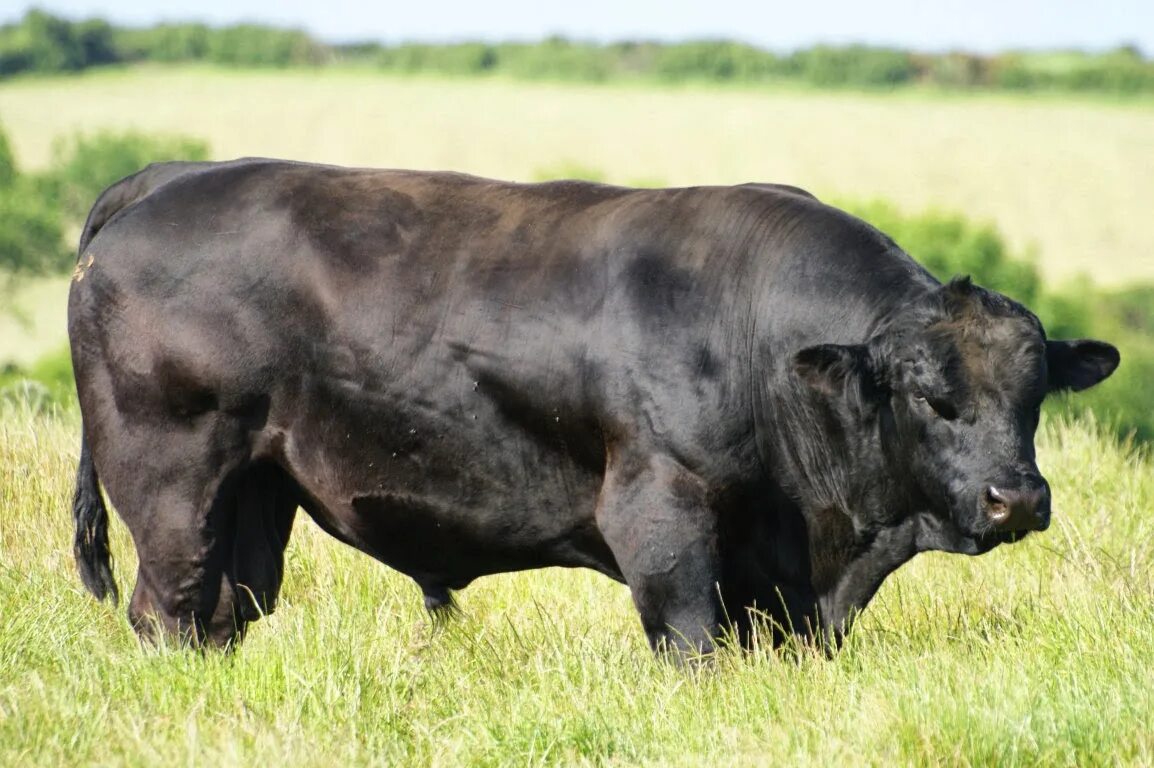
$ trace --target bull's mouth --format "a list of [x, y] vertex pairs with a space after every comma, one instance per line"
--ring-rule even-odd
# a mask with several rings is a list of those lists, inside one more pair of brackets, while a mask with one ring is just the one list
[[973, 537], [981, 552], [987, 552], [991, 550], [995, 547], [1002, 544], [1011, 544], [1020, 541], [1028, 535], [1031, 531], [987, 531]]

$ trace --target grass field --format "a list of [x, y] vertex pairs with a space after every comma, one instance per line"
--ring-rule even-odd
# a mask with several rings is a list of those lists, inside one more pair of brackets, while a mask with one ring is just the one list
[[[428, 624], [413, 584], [299, 521], [289, 551], [283, 602], [279, 612], [254, 626], [247, 643], [232, 656], [139, 648], [120, 611], [97, 603], [83, 593], [71, 563], [69, 506], [78, 426], [74, 416], [48, 419], [9, 408], [0, 419], [0, 765], [535, 765], [539, 764], [758, 765], [834, 764], [1069, 765], [1151, 765], [1154, 755], [1154, 466], [1096, 433], [1092, 425], [1050, 422], [1040, 436], [1040, 463], [1053, 485], [1057, 511], [1050, 531], [979, 558], [925, 554], [887, 582], [842, 653], [830, 661], [813, 654], [724, 653], [712, 669], [687, 674], [651, 659], [625, 589], [593, 573], [555, 570], [486, 578], [460, 594], [464, 615], [439, 630]], [[118, 578], [125, 589], [135, 568], [126, 530], [118, 522], [112, 531]]]
[[[980, 558], [925, 554], [887, 582], [842, 653], [830, 661], [811, 653], [724, 652], [712, 668], [688, 674], [652, 660], [626, 589], [590, 572], [551, 570], [483, 579], [460, 595], [463, 615], [441, 628], [428, 623], [416, 586], [299, 520], [291, 543], [281, 609], [253, 627], [246, 645], [232, 656], [139, 648], [122, 614], [83, 593], [72, 563], [70, 505], [79, 427], [75, 413], [45, 417], [0, 401], [0, 765], [525, 765], [530, 764], [697, 765], [861, 764], [1062, 765], [1154, 765], [1154, 464], [1087, 423], [1050, 420], [1040, 435], [1040, 465], [1054, 486], [1055, 522], [1048, 532]], [[832, 198], [888, 198], [911, 212], [938, 205], [995, 221], [1020, 251], [1034, 246], [1047, 278], [1057, 283], [1085, 271], [1107, 286], [1154, 279], [1154, 168], [1154, 103], [897, 95], [398, 79], [353, 72], [238, 72], [183, 68], [134, 70], [0, 83], [0, 119], [24, 168], [44, 167], [54, 138], [73, 132], [131, 128], [204, 137], [218, 158], [257, 154], [353, 164], [455, 169], [518, 180], [588, 168], [613, 182], [726, 183], [755, 179], [793, 182]], [[27, 326], [0, 309], [0, 359], [27, 363], [63, 343], [67, 277], [28, 281], [15, 297]], [[121, 590], [130, 590], [136, 563], [127, 531], [116, 523], [112, 538]]]
[[1082, 101], [983, 95], [939, 96], [916, 93], [894, 95], [736, 89], [583, 86], [483, 80], [400, 79], [359, 72], [245, 72], [181, 67], [90, 73], [75, 77], [21, 80], [0, 84], [0, 122], [8, 131], [18, 158], [29, 169], [47, 164], [53, 139], [71, 132], [134, 128], [152, 132], [178, 132], [206, 139], [218, 159], [253, 154], [337, 163], [456, 170], [527, 181], [550, 169], [593, 168], [615, 183], [658, 182], [674, 185], [763, 181], [792, 182], [828, 197], [889, 199], [909, 211], [941, 206], [996, 223], [1020, 252], [1035, 247], [1047, 276], [1062, 281], [1084, 272], [1104, 285], [1154, 279], [1154, 227], [1149, 226], [1149, 212], [1154, 206], [1154, 102]]

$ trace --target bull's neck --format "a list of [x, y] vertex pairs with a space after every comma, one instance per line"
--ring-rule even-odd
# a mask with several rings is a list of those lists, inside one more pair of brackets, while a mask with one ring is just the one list
[[820, 408], [805, 390], [793, 389], [788, 396], [801, 399], [791, 403], [765, 398], [758, 428], [759, 440], [768, 437], [762, 452], [769, 471], [797, 505], [807, 527], [811, 586], [818, 599], [823, 629], [837, 635], [847, 630], [854, 615], [865, 607], [886, 576], [917, 554], [917, 504], [908, 491], [907, 479], [892, 475], [883, 452], [878, 415], [840, 413], [841, 418], [831, 422], [831, 410]]

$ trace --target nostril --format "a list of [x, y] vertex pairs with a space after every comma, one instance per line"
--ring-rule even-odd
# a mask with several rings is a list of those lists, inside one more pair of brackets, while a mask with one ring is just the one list
[[988, 485], [983, 494], [983, 511], [990, 524], [1003, 531], [1044, 530], [1049, 524], [1050, 502], [1048, 488], [1043, 485], [1023, 488], [1008, 488]]
[[1000, 523], [1004, 521], [1009, 517], [1011, 509], [1011, 505], [1009, 500], [1004, 492], [994, 486], [988, 486], [985, 492], [987, 512], [988, 517], [995, 523]]

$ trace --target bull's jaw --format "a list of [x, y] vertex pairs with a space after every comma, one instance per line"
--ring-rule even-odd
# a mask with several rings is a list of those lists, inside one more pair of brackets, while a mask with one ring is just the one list
[[1002, 532], [991, 530], [980, 532], [966, 532], [953, 520], [927, 511], [916, 514], [917, 528], [916, 548], [918, 552], [929, 551], [939, 551], [973, 556], [983, 554], [990, 551], [999, 545], [1019, 541], [1027, 535], [1029, 531]]

